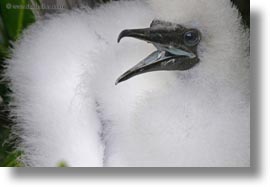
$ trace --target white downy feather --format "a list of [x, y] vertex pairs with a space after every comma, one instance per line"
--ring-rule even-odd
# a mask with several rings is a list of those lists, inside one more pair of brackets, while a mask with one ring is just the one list
[[[15, 47], [11, 60], [7, 61], [7, 78], [11, 81], [10, 86], [13, 92], [12, 115], [16, 117], [16, 127], [13, 132], [23, 139], [17, 147], [25, 152], [22, 161], [29, 166], [56, 166], [59, 161], [66, 161], [69, 166], [195, 166], [241, 167], [250, 165], [249, 91], [248, 32], [243, 29], [238, 12], [231, 4], [229, 0], [173, 0], [169, 1], [157, 0], [147, 1], [125, 1], [109, 3], [94, 10], [86, 9], [51, 15], [45, 20], [40, 20], [28, 29]], [[198, 50], [200, 61], [199, 65], [187, 71], [157, 72], [141, 75], [115, 86], [115, 80], [125, 71], [136, 64], [154, 50], [153, 46], [137, 40], [125, 39], [120, 45], [116, 42], [118, 34], [124, 29], [148, 27], [154, 18], [172, 22], [199, 29], [203, 36]]]

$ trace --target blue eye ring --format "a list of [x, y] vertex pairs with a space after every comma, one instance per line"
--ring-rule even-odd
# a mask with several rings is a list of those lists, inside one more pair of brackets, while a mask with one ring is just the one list
[[192, 46], [190, 47], [197, 45], [200, 41], [200, 34], [197, 30], [193, 29], [191, 30], [190, 30], [184, 33], [183, 39], [185, 44], [188, 46]]

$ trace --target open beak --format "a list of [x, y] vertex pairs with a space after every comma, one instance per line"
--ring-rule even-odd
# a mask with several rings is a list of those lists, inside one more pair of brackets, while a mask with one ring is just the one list
[[[118, 42], [120, 42], [122, 38], [126, 37], [130, 37], [142, 40], [152, 44], [158, 49], [144, 59], [132, 68], [127, 71], [116, 80], [116, 85], [121, 82], [125, 81], [137, 75], [149, 72], [158, 71], [186, 70], [189, 69], [199, 62], [196, 54], [177, 39], [177, 34], [173, 29], [170, 33], [170, 30], [153, 28], [148, 28], [144, 29], [125, 30], [121, 32], [118, 38]], [[177, 47], [173, 44], [177, 42]]]

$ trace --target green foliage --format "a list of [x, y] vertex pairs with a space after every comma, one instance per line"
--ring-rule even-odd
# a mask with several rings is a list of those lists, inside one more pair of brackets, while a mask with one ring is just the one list
[[5, 158], [3, 164], [2, 162], [2, 166], [7, 167], [23, 167], [23, 165], [18, 159], [18, 157], [19, 159], [22, 153], [21, 151], [13, 151], [8, 154], [7, 155]]
[[[12, 46], [11, 42], [13, 42], [17, 40], [24, 29], [29, 25], [35, 21], [35, 17], [32, 11], [28, 8], [30, 4], [30, 0], [0, 0], [0, 74], [2, 76], [4, 70], [3, 66], [4, 60], [10, 56], [10, 49]], [[12, 125], [12, 121], [9, 119], [7, 110], [8, 106], [9, 99], [8, 95], [9, 91], [6, 82], [0, 81], [0, 166], [3, 167], [21, 167], [22, 165], [19, 161], [19, 157], [21, 156], [22, 152], [14, 149], [14, 144], [8, 141], [10, 138], [10, 134]], [[2, 77], [0, 76], [0, 80]]]
[[1, 13], [0, 11], [0, 64], [4, 59], [4, 57], [8, 55], [8, 48], [7, 50], [8, 44], [8, 40], [7, 33], [6, 33], [2, 18]]
[[68, 167], [67, 163], [64, 161], [62, 161], [58, 163], [57, 166], [58, 167]]
[[30, 9], [28, 9], [30, 1], [26, 0], [1, 0], [0, 3], [0, 9], [2, 20], [4, 24], [9, 39], [15, 41], [19, 36], [23, 29], [35, 21], [35, 17], [33, 13]]

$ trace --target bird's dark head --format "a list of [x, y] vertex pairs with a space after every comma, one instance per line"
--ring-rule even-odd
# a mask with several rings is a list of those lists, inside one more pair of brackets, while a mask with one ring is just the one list
[[201, 34], [198, 30], [190, 28], [186, 28], [180, 25], [168, 22], [158, 20], [154, 20], [151, 24], [150, 28], [140, 29], [125, 30], [120, 33], [118, 40], [119, 43], [123, 37], [131, 37], [145, 41], [153, 44], [156, 48], [158, 49], [151, 54], [135, 66], [126, 72], [117, 79], [116, 84], [120, 83], [133, 77], [137, 75], [145, 73], [154, 71], [187, 70], [195, 66], [199, 61], [197, 53], [197, 47], [201, 39]]

